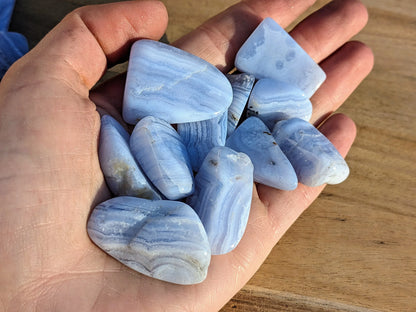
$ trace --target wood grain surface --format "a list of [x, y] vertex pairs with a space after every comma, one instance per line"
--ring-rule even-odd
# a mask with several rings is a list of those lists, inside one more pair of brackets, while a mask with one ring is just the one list
[[[277, 244], [261, 268], [245, 287], [223, 308], [223, 312], [246, 311], [416, 311], [416, 110], [416, 0], [363, 0], [369, 9], [370, 19], [366, 28], [355, 39], [363, 41], [371, 47], [375, 55], [375, 67], [370, 75], [347, 101], [341, 110], [353, 118], [358, 128], [358, 136], [347, 158], [351, 171], [349, 179], [341, 185], [328, 187]], [[84, 4], [101, 3], [111, 1], [41, 0], [37, 1], [17, 0], [17, 5], [11, 28], [28, 36], [32, 46], [69, 11]], [[167, 36], [171, 41], [186, 33], [213, 15], [237, 1], [231, 0], [164, 0], [169, 12], [170, 20]], [[328, 1], [318, 1], [311, 11], [316, 9]]]

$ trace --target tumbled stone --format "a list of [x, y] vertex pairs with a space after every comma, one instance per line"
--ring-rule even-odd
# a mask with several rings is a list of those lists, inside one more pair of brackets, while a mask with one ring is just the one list
[[152, 116], [149, 116], [142, 119], [135, 127], [130, 138], [130, 147], [133, 155], [149, 179], [158, 190], [167, 198], [173, 200], [183, 198], [192, 193], [194, 189], [193, 176], [189, 157], [186, 148], [179, 135], [171, 125], [162, 120]]
[[12, 32], [0, 31], [0, 80], [12, 64], [25, 54], [28, 50], [28, 43], [25, 37], [18, 33]]
[[151, 277], [176, 284], [193, 284], [201, 282], [205, 279], [210, 261], [210, 246], [203, 226], [197, 215], [192, 208], [182, 202], [162, 200], [154, 201], [132, 197], [115, 197], [98, 205], [92, 212], [87, 225], [88, 233], [92, 241], [107, 253], [122, 263], [136, 271]]
[[296, 174], [291, 164], [287, 158], [283, 153], [274, 139], [270, 131], [264, 123], [259, 119], [255, 117], [250, 117], [244, 121], [226, 141], [227, 146], [237, 151], [247, 154], [250, 158], [254, 166], [254, 181], [266, 185], [279, 189], [286, 190], [294, 190], [297, 186], [297, 179]]
[[139, 40], [133, 44], [130, 57], [124, 96], [123, 113], [124, 120], [129, 123], [134, 124], [140, 119], [149, 116], [155, 116], [172, 124], [205, 120], [214, 118], [226, 112], [232, 100], [232, 89], [228, 80], [216, 67], [192, 54], [169, 45], [159, 42], [148, 40]]
[[312, 104], [302, 91], [296, 86], [270, 79], [264, 78], [266, 79], [260, 79], [255, 85], [249, 98], [247, 112], [248, 116], [255, 116], [259, 118], [267, 125], [272, 130], [277, 121], [297, 117], [309, 121], [312, 113]]
[[297, 174], [299, 182], [312, 187], [321, 185], [326, 183], [331, 184], [335, 184], [340, 183], [348, 177], [349, 173], [348, 165], [330, 141], [317, 129], [310, 123], [297, 118], [287, 120], [278, 122], [273, 130], [273, 135], [280, 147], [292, 164]]
[[231, 84], [233, 92], [233, 99], [228, 111], [227, 136], [230, 136], [237, 126], [239, 122], [248, 100], [250, 93], [252, 90], [255, 81], [255, 77], [250, 74], [242, 73], [240, 74], [226, 75]]
[[127, 195], [150, 199], [161, 199], [161, 197], [148, 181], [134, 159], [129, 146], [129, 140], [130, 136], [127, 132], [115, 119], [108, 115], [104, 115], [101, 119], [101, 124], [99, 146], [99, 159], [101, 168], [108, 186], [112, 193], [117, 196]]
[[204, 159], [212, 148], [216, 146], [224, 146], [227, 133], [227, 114], [225, 113], [220, 116], [207, 120], [189, 123], [177, 124], [177, 131], [181, 137], [187, 149], [193, 170], [198, 171]]
[[195, 178], [195, 193], [188, 199], [187, 203], [194, 208], [201, 220], [207, 233], [209, 242], [211, 247], [211, 254], [216, 255], [228, 253], [236, 247], [244, 233], [247, 223], [251, 204], [253, 184], [253, 166], [249, 157], [243, 153], [239, 153], [227, 147], [214, 147], [206, 157], [198, 173]]
[[266, 18], [258, 26], [241, 47], [237, 54], [235, 61], [235, 65], [240, 71], [252, 74], [258, 79], [265, 78], [271, 78], [283, 82], [296, 85], [304, 92], [306, 97], [310, 98], [323, 82], [326, 77], [325, 73], [282, 27], [270, 18]]

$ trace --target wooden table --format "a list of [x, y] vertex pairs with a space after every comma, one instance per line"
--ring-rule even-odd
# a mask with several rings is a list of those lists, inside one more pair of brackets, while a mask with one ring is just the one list
[[[244, 288], [223, 308], [223, 312], [246, 311], [416, 311], [416, 105], [416, 0], [362, 0], [369, 8], [370, 18], [369, 24], [357, 38], [367, 43], [374, 51], [376, 62], [373, 72], [343, 106], [342, 111], [354, 119], [358, 127], [358, 136], [347, 159], [351, 169], [351, 176], [344, 184], [328, 188], [300, 218], [275, 247], [262, 267]], [[70, 10], [85, 3], [111, 2], [109, 1], [18, 0], [12, 28], [25, 34], [33, 45]], [[164, 0], [170, 14], [170, 25], [166, 34], [170, 40], [174, 40], [210, 17], [236, 1], [232, 0]], [[314, 9], [328, 1], [318, 1]]]

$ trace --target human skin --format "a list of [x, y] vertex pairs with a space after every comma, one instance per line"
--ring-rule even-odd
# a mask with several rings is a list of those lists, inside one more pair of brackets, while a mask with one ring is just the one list
[[[31, 51], [11, 67], [0, 84], [0, 272], [0, 311], [217, 311], [250, 279], [285, 232], [320, 193], [324, 186], [312, 188], [300, 184], [295, 191], [283, 191], [260, 185], [253, 185], [253, 200], [247, 229], [238, 247], [227, 255], [213, 256], [207, 278], [203, 283], [190, 286], [174, 285], [150, 278], [133, 271], [108, 256], [89, 240], [86, 225], [91, 208], [110, 197], [98, 161], [97, 148], [100, 125], [100, 112], [106, 112], [120, 120], [124, 76], [118, 77], [96, 88], [92, 89], [108, 67], [126, 58], [132, 42], [141, 38], [160, 39], [168, 23], [166, 9], [159, 1], [135, 1], [81, 8], [70, 14]], [[312, 98], [313, 110], [312, 123], [318, 124], [325, 120], [319, 128], [345, 157], [352, 144], [356, 133], [355, 125], [349, 117], [338, 113], [326, 118], [340, 106], [372, 69], [373, 63], [372, 51], [362, 43], [348, 40], [363, 28], [368, 18], [366, 8], [357, 0], [335, 1], [308, 17], [292, 30], [291, 35], [326, 72], [327, 80]], [[284, 28], [315, 2], [311, 0], [248, 0], [229, 8], [173, 44], [210, 62], [224, 72], [232, 69], [234, 57], [240, 46], [263, 18], [272, 17]]]

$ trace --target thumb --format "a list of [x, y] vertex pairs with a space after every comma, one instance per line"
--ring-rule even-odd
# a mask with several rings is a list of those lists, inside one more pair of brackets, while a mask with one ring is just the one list
[[134, 1], [82, 7], [69, 14], [25, 57], [13, 67], [15, 73], [24, 68], [30, 67], [30, 77], [20, 76], [20, 81], [26, 84], [28, 79], [40, 79], [47, 77], [66, 81], [73, 87], [83, 87], [89, 89], [97, 82], [105, 71], [108, 63], [114, 63], [121, 58], [126, 55], [132, 42], [141, 38], [147, 38], [157, 40], [163, 35], [167, 25], [167, 14], [166, 9], [162, 3], [158, 1], [144, 0], [146, 1]]

